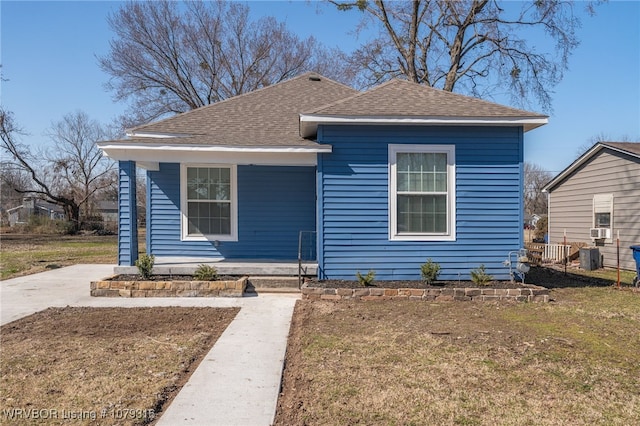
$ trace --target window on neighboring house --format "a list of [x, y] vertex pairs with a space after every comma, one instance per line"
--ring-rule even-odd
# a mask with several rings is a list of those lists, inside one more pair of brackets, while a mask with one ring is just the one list
[[182, 213], [182, 239], [200, 240], [205, 239], [214, 240], [237, 241], [237, 220], [236, 213], [237, 209], [236, 172], [236, 166], [183, 166], [181, 172]]
[[612, 228], [613, 212], [613, 194], [596, 194], [593, 198], [593, 220], [595, 228]]
[[439, 241], [455, 241], [455, 148], [451, 145], [389, 145], [390, 203], [389, 213], [390, 225], [390, 240]]

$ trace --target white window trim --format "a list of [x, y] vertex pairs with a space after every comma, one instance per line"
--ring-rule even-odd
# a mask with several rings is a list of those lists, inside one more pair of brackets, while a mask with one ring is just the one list
[[603, 240], [606, 243], [613, 243], [614, 237], [613, 238], [614, 220], [615, 220], [614, 213], [614, 193], [607, 193], [605, 194], [594, 194], [593, 198], [592, 219], [592, 227], [596, 227], [596, 221], [595, 219], [596, 213], [610, 213], [610, 237]]
[[[180, 170], [181, 224], [181, 241], [238, 241], [238, 213], [237, 204], [238, 200], [237, 193], [237, 165], [233, 164], [209, 164], [183, 163]], [[187, 201], [187, 168], [198, 168], [196, 167], [209, 168], [230, 168], [231, 186], [231, 233], [228, 235], [224, 234], [220, 235], [216, 234], [188, 234]]]
[[[455, 178], [456, 174], [455, 167], [455, 145], [433, 145], [411, 144], [389, 144], [388, 149], [389, 193], [389, 240], [396, 241], [456, 241], [456, 187]], [[447, 232], [443, 233], [398, 233], [397, 226], [397, 168], [396, 159], [398, 153], [447, 153]]]

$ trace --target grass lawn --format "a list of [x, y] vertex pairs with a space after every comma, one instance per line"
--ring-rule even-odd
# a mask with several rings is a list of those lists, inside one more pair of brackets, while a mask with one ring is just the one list
[[2, 341], [2, 361], [0, 365], [0, 424], [96, 424], [123, 425], [146, 424], [160, 414], [238, 312], [239, 308], [68, 308], [51, 308], [2, 326], [0, 330]]
[[[0, 237], [0, 280], [41, 272], [51, 269], [82, 263], [117, 264], [117, 236], [79, 235], [37, 234], [23, 234], [3, 233]], [[141, 231], [139, 252], [144, 253], [144, 230]]]
[[569, 287], [552, 290], [554, 302], [537, 304], [403, 301], [361, 302], [299, 301], [296, 307], [289, 342], [284, 380], [276, 421], [277, 425], [335, 424], [436, 425], [623, 425], [640, 424], [640, 293], [608, 287]]

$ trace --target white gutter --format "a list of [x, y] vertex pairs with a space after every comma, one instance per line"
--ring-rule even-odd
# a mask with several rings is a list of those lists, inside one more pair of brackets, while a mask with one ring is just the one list
[[331, 146], [325, 145], [319, 145], [315, 147], [230, 147], [195, 145], [146, 144], [102, 142], [97, 144], [107, 157], [117, 161], [136, 161], [141, 167], [157, 171], [160, 163], [207, 163], [249, 165], [316, 166], [318, 153], [331, 153]]
[[156, 151], [191, 152], [213, 152], [258, 153], [331, 153], [333, 148], [329, 145], [318, 145], [318, 147], [244, 147], [222, 146], [192, 145], [181, 144], [177, 145], [143, 143], [145, 144], [135, 144], [104, 142], [98, 142], [97, 146], [104, 151], [115, 150], [149, 151], [150, 152]]

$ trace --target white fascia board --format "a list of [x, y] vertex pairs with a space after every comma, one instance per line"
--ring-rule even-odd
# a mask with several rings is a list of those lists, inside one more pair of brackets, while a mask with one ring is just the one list
[[136, 150], [147, 151], [158, 151], [189, 152], [193, 151], [202, 152], [228, 152], [251, 153], [330, 153], [333, 148], [329, 145], [317, 145], [317, 147], [306, 147], [302, 146], [296, 147], [262, 147], [240, 146], [236, 147], [232, 146], [212, 146], [195, 144], [191, 145], [183, 144], [178, 145], [164, 144], [154, 144], [148, 143], [140, 144], [132, 143], [130, 144], [126, 143], [98, 142], [96, 146], [105, 151], [116, 149]]
[[359, 117], [349, 116], [328, 116], [309, 114], [300, 114], [300, 132], [301, 136], [307, 138], [316, 134], [318, 124], [358, 124], [381, 125], [463, 125], [467, 126], [471, 125], [484, 126], [523, 126], [526, 132], [548, 123], [548, 118], [544, 117], [500, 117], [496, 118], [478, 117], [400, 117], [366, 116]]
[[313, 166], [317, 165], [317, 153], [331, 153], [331, 146], [323, 145], [317, 147], [232, 147], [198, 146], [147, 144], [142, 145], [136, 144], [116, 144], [108, 143], [97, 143], [106, 156], [114, 160], [125, 160], [149, 163], [183, 163], [206, 162], [233, 164], [278, 165], [296, 165]]

